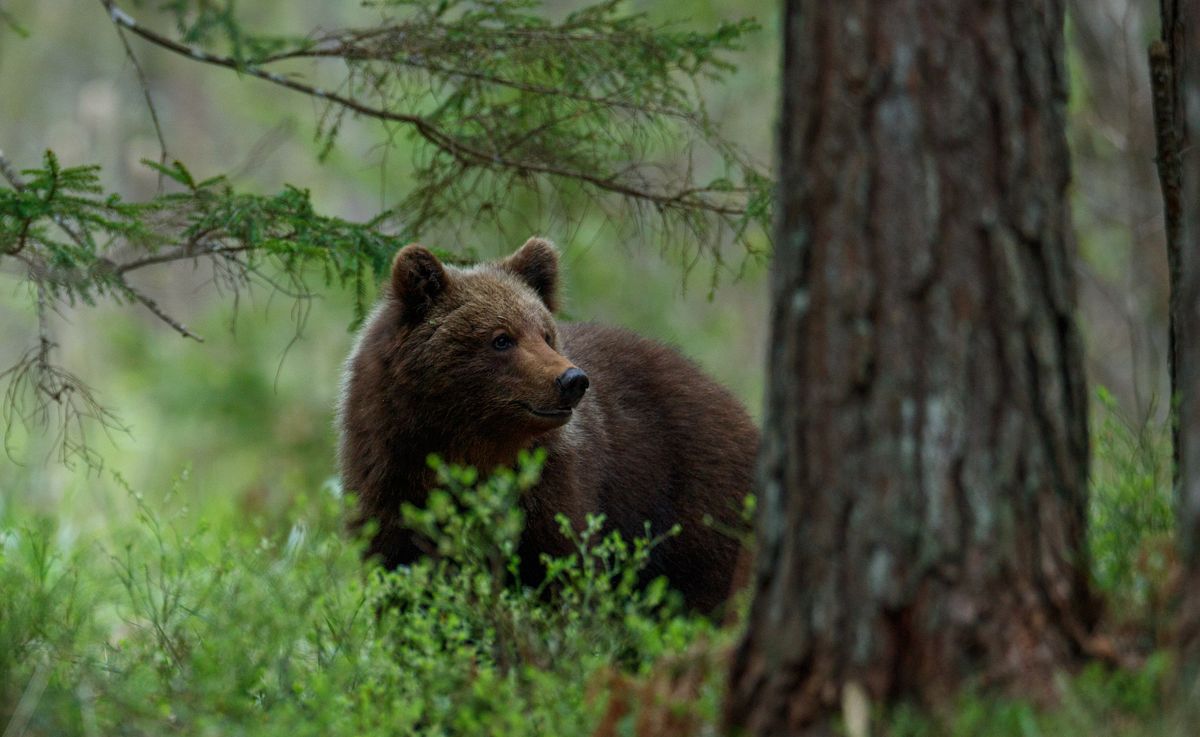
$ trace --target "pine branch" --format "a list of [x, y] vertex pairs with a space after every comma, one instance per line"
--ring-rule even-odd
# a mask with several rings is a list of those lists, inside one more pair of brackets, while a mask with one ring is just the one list
[[[467, 171], [484, 171], [517, 179], [529, 177], [576, 183], [603, 195], [614, 195], [666, 218], [678, 218], [693, 236], [705, 236], [710, 228], [699, 219], [714, 217], [740, 240], [751, 220], [765, 227], [763, 200], [769, 198], [769, 182], [736, 148], [718, 136], [701, 108], [693, 108], [671, 78], [676, 70], [712, 75], [726, 69], [709, 48], [732, 49], [728, 41], [672, 36], [628, 25], [613, 25], [610, 33], [581, 33], [613, 13], [614, 3], [596, 6], [557, 27], [491, 27], [481, 21], [472, 27], [477, 37], [448, 41], [463, 35], [466, 23], [451, 25], [417, 1], [418, 19], [363, 31], [341, 31], [297, 48], [250, 59], [212, 53], [162, 36], [121, 11], [112, 0], [100, 0], [115, 23], [152, 44], [189, 59], [234, 70], [321, 100], [337, 109], [327, 135], [331, 145], [342, 111], [408, 127], [438, 155]], [[658, 53], [657, 68], [602, 94], [589, 89], [590, 77], [550, 86], [495, 73], [484, 59], [481, 70], [437, 61], [463, 54], [479, 64], [478, 48], [498, 57], [514, 54], [532, 55], [528, 48], [532, 43], [546, 59], [583, 44], [607, 44], [618, 51], [624, 44], [638, 47], [637, 54]], [[741, 186], [722, 178], [707, 184], [693, 184], [689, 170], [679, 186], [662, 186], [681, 177], [636, 160], [637, 125], [655, 126], [672, 119], [696, 133], [684, 138], [687, 148], [703, 141], [746, 179]], [[359, 87], [379, 97], [383, 104], [375, 105], [268, 70], [268, 64], [303, 58], [341, 59], [351, 71], [347, 87]], [[458, 85], [432, 114], [398, 110], [392, 104], [410, 99], [402, 88], [390, 95], [387, 86], [405, 70]], [[530, 103], [519, 107], [545, 119], [511, 129], [503, 111], [481, 85], [524, 92]], [[394, 212], [408, 222], [430, 223], [428, 207], [446, 192], [429, 185], [420, 188]], [[436, 157], [429, 159], [416, 177], [430, 183], [432, 167], [441, 166]], [[724, 32], [733, 38], [753, 26], [747, 24]], [[550, 112], [564, 103], [577, 103], [572, 110]], [[509, 23], [531, 23], [527, 17], [506, 18]], [[624, 122], [610, 116], [620, 112], [634, 117]], [[629, 166], [611, 166], [632, 156]], [[381, 63], [383, 71], [371, 70], [370, 63]]]
[[189, 330], [182, 324], [164, 312], [155, 301], [130, 285], [122, 279], [120, 283], [127, 292], [137, 301], [143, 305], [153, 314], [171, 327], [182, 336], [203, 343], [204, 339]]
[[208, 53], [176, 42], [140, 25], [131, 17], [116, 7], [114, 0], [100, 0], [116, 24], [129, 30], [153, 44], [188, 58], [238, 71], [305, 94], [332, 102], [367, 116], [389, 121], [406, 123], [416, 126], [424, 134], [435, 134], [420, 117], [395, 113], [383, 110], [377, 110], [323, 89], [295, 81], [276, 73], [245, 65], [232, 58]]
[[236, 291], [254, 281], [301, 301], [309, 297], [308, 279], [316, 272], [328, 283], [354, 283], [361, 298], [357, 308], [358, 320], [366, 313], [364, 281], [380, 279], [401, 242], [375, 228], [315, 214], [306, 192], [289, 187], [280, 195], [264, 197], [237, 193], [220, 177], [198, 182], [178, 161], [171, 168], [144, 162], [185, 191], [160, 195], [148, 203], [125, 203], [100, 189], [96, 167], [60, 168], [52, 152], [46, 153], [43, 169], [26, 170], [22, 178], [0, 152], [0, 172], [13, 189], [0, 188], [0, 258], [19, 266], [19, 273], [32, 287], [38, 319], [38, 344], [0, 376], [8, 382], [2, 409], [10, 437], [16, 423], [58, 427], [58, 444], [63, 460], [79, 457], [92, 466], [102, 461], [87, 444], [86, 427], [95, 422], [107, 431], [123, 427], [117, 418], [97, 401], [87, 385], [54, 363], [55, 344], [47, 320], [48, 311], [65, 304], [94, 304], [102, 297], [124, 304], [140, 304], [183, 337], [204, 340], [164, 310], [156, 300], [126, 280], [127, 275], [140, 269], [185, 260], [209, 262], [220, 282]]
[[[181, 323], [164, 312], [155, 301], [128, 283], [124, 278], [124, 273], [132, 269], [127, 268], [121, 269], [106, 259], [98, 259], [97, 264], [111, 273], [116, 285], [135, 301], [141, 303], [153, 314], [177, 332], [183, 337], [203, 342], [203, 338], [191, 332]], [[38, 283], [39, 299], [43, 299], [44, 281], [62, 281], [62, 274], [55, 276], [54, 270], [47, 265], [37, 263], [37, 259], [27, 259], [28, 275]], [[61, 214], [51, 217], [55, 223], [80, 249], [89, 250], [89, 245], [81, 234]], [[17, 192], [25, 191], [25, 185], [12, 170], [10, 165], [0, 150], [0, 169]], [[31, 220], [27, 222], [17, 249], [7, 255], [17, 255], [24, 247], [24, 237], [30, 226]]]

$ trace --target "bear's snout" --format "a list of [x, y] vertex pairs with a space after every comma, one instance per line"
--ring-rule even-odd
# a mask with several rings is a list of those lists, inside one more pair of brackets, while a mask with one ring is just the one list
[[582, 370], [572, 366], [556, 379], [556, 383], [561, 393], [564, 406], [574, 408], [583, 397], [590, 384], [588, 377]]

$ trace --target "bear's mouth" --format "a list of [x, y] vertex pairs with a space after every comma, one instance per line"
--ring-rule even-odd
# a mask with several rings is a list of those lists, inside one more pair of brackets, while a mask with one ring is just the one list
[[521, 405], [531, 414], [539, 418], [554, 419], [566, 419], [571, 417], [573, 413], [572, 408], [558, 408], [546, 410], [541, 409], [537, 409], [532, 406], [527, 404]]

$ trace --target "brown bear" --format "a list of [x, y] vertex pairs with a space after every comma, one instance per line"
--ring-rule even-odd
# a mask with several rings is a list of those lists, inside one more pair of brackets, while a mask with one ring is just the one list
[[401, 525], [401, 503], [423, 504], [436, 479], [426, 460], [434, 452], [450, 462], [474, 466], [484, 473], [499, 466], [511, 466], [522, 449], [545, 448], [546, 458], [540, 483], [521, 498], [527, 522], [519, 549], [525, 583], [541, 583], [540, 553], [562, 556], [573, 551], [554, 518], [561, 512], [580, 530], [588, 513], [606, 515], [607, 525], [629, 540], [644, 535], [644, 521], [657, 536], [679, 522], [682, 531], [653, 549], [645, 576], [665, 575], [689, 607], [709, 612], [728, 597], [740, 546], [726, 529], [737, 526], [743, 498], [751, 489], [760, 435], [750, 417], [733, 396], [675, 350], [622, 329], [595, 324], [556, 321], [559, 255], [552, 243], [535, 237], [507, 259], [466, 268], [444, 265], [427, 248], [411, 244], [395, 256], [389, 281], [346, 363], [339, 413], [341, 475], [345, 489], [358, 494], [360, 524], [374, 519], [379, 527], [367, 550], [389, 568], [415, 561], [423, 552], [422, 540]]

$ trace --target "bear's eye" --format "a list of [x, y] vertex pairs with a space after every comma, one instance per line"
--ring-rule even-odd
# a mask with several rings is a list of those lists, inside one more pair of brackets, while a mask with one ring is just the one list
[[506, 350], [515, 345], [515, 341], [507, 334], [502, 334], [493, 339], [492, 344], [493, 348], [500, 351]]
[[545, 340], [547, 344], [551, 344], [552, 342], [552, 338], [551, 334], [547, 332], [545, 335]]

